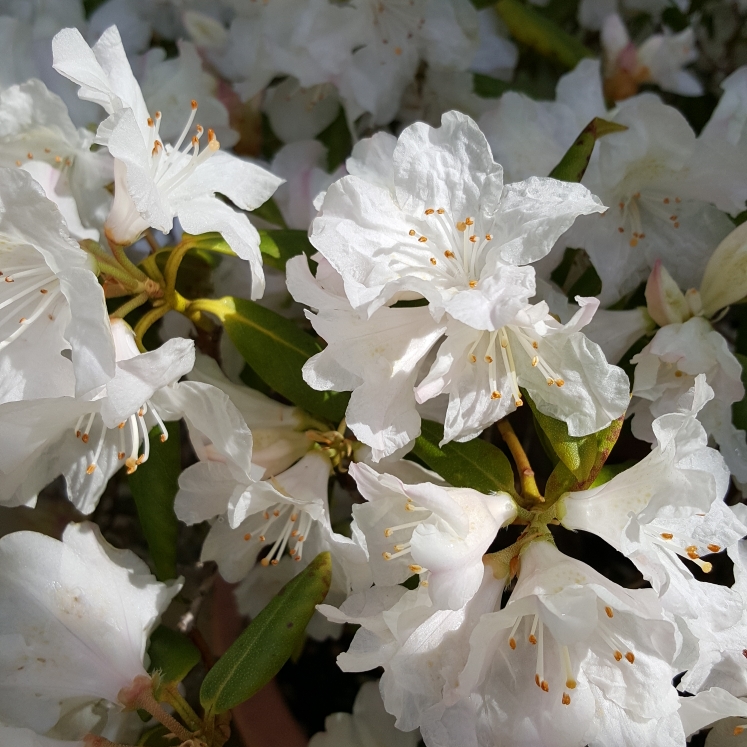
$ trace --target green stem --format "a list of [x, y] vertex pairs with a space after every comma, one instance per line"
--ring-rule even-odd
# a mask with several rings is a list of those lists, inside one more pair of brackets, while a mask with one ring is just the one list
[[175, 684], [169, 684], [160, 691], [158, 699], [171, 705], [177, 713], [192, 731], [197, 731], [201, 725], [201, 720], [189, 704], [182, 696], [179, 692]]
[[148, 276], [127, 257], [124, 247], [114, 243], [111, 243], [110, 247], [114, 257], [121, 267], [133, 277], [141, 281], [141, 282], [147, 280]]
[[519, 440], [507, 419], [503, 419], [497, 423], [500, 432], [513, 457], [514, 461], [519, 472], [523, 497], [542, 503], [545, 500], [539, 491], [534, 476], [534, 472], [530, 464], [527, 456]]
[[130, 312], [139, 307], [147, 301], [149, 297], [147, 292], [143, 290], [143, 292], [132, 298], [117, 308], [109, 317], [112, 318], [124, 319]]
[[194, 246], [194, 242], [188, 241], [183, 241], [173, 249], [167, 260], [163, 273], [166, 285], [166, 294], [167, 296], [174, 291], [179, 267], [186, 253]]
[[158, 253], [154, 253], [145, 258], [140, 264], [140, 266], [149, 276], [163, 287], [166, 285], [164, 277], [161, 272], [159, 266], [158, 268], [157, 259]]
[[137, 344], [141, 352], [147, 352], [143, 344], [143, 338], [148, 329], [168, 312], [172, 309], [168, 304], [164, 304], [154, 308], [144, 314], [135, 326], [134, 330]]
[[142, 290], [143, 282], [129, 274], [120, 266], [115, 264], [110, 261], [106, 261], [102, 259], [97, 259], [97, 262], [100, 274], [104, 274], [114, 278], [123, 286], [131, 290], [136, 291]]

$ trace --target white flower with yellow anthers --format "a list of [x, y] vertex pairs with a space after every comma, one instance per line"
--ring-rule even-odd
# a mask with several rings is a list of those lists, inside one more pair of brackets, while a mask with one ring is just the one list
[[516, 516], [516, 506], [508, 494], [484, 495], [472, 489], [445, 487], [429, 483], [407, 485], [391, 475], [377, 473], [365, 464], [351, 464], [350, 471], [366, 503], [353, 506], [353, 532], [367, 548], [374, 584], [387, 586], [402, 583], [415, 573], [429, 589], [429, 595], [434, 607], [441, 609], [461, 609], [476, 592], [482, 580], [484, 567], [481, 559], [501, 527], [511, 523]]
[[106, 385], [85, 398], [61, 397], [0, 404], [0, 495], [4, 505], [34, 505], [38, 492], [59, 474], [65, 476], [70, 499], [80, 511], [87, 514], [93, 511], [110, 477], [123, 466], [131, 473], [150, 456], [149, 430], [153, 427], [161, 428], [161, 440], [168, 438], [164, 422], [185, 418], [198, 443], [208, 438], [221, 446], [223, 452], [239, 451], [249, 434], [238, 413], [224, 394], [211, 386], [195, 382], [174, 383], [193, 367], [195, 346], [191, 340], [172, 339], [155, 351], [140, 354], [135, 344], [133, 333], [122, 320], [113, 320], [112, 330], [117, 350], [116, 374]]
[[[711, 563], [700, 558], [732, 546], [747, 532], [747, 528], [722, 501], [729, 483], [729, 472], [720, 453], [707, 446], [708, 436], [697, 418], [698, 412], [714, 394], [701, 375], [696, 378], [694, 388], [679, 401], [679, 410], [660, 417], [653, 424], [658, 444], [642, 461], [597, 488], [571, 493], [560, 500], [557, 511], [563, 525], [571, 529], [581, 529], [597, 534], [633, 561], [660, 597], [664, 608], [687, 626], [698, 643], [734, 625], [741, 618], [743, 601], [737, 592], [724, 587], [698, 582], [680, 559], [691, 562], [707, 573], [712, 569]], [[695, 662], [682, 662], [685, 669]]]
[[747, 443], [744, 431], [736, 429], [732, 422], [731, 405], [743, 399], [745, 391], [742, 382], [742, 366], [730, 349], [726, 339], [713, 325], [712, 320], [718, 321], [722, 309], [747, 297], [747, 227], [741, 226], [731, 232], [718, 246], [708, 262], [699, 291], [692, 288], [683, 293], [661, 263], [656, 263], [646, 286], [648, 313], [661, 327], [650, 342], [631, 361], [636, 364], [633, 394], [641, 398], [631, 408], [634, 413], [632, 428], [635, 437], [651, 442], [655, 439], [651, 426], [654, 418], [676, 409], [678, 400], [693, 386], [698, 375], [704, 375], [715, 396], [702, 407], [699, 417], [709, 435], [717, 442], [728, 467], [737, 481], [747, 482]]
[[220, 515], [212, 526], [203, 546], [201, 560], [215, 560], [223, 577], [230, 582], [241, 581], [254, 566], [262, 549], [269, 546], [269, 550], [259, 561], [269, 574], [280, 562], [287, 550], [297, 565], [297, 573], [320, 552], [327, 550], [332, 552], [334, 578], [338, 590], [343, 592], [342, 600], [354, 589], [364, 588], [370, 584], [370, 576], [364, 552], [355, 542], [332, 531], [328, 506], [328, 482], [332, 467], [331, 459], [322, 451], [312, 451], [283, 473], [249, 485], [235, 484], [235, 493], [239, 494], [233, 514], [234, 523], [229, 522], [229, 515]]
[[469, 659], [459, 677], [457, 692], [473, 709], [473, 717], [466, 722], [445, 721], [446, 730], [458, 726], [471, 735], [470, 743], [463, 732], [461, 742], [487, 747], [498, 743], [527, 747], [543, 744], [571, 747], [639, 744], [648, 747], [681, 747], [685, 741], [678, 715], [678, 695], [670, 681], [676, 672], [671, 663], [677, 651], [676, 628], [664, 613], [653, 590], [630, 590], [617, 586], [585, 564], [563, 555], [548, 541], [532, 541], [521, 554], [519, 579], [507, 605], [502, 610], [483, 615], [471, 634]]
[[[0, 724], [33, 730], [39, 735], [47, 734], [68, 710], [99, 703], [114, 716], [124, 707], [120, 698], [135, 681], [150, 680], [143, 665], [149, 635], [181, 586], [181, 582], [158, 583], [143, 561], [130, 551], [117, 549], [105, 542], [95, 524], [68, 525], [61, 541], [33, 532], [15, 532], [0, 539], [0, 598], [4, 615], [0, 621]], [[70, 739], [84, 740], [85, 726], [81, 733], [65, 735]], [[3, 734], [0, 730], [0, 743], [18, 745], [24, 741], [3, 742]]]
[[[40, 81], [33, 79], [19, 85], [12, 86], [0, 92], [0, 166], [19, 167], [28, 171], [42, 184], [48, 197], [56, 203], [63, 213], [70, 232], [76, 239], [91, 238], [97, 241], [111, 204], [111, 195], [105, 187], [113, 181], [113, 159], [104, 151], [94, 152], [90, 149], [94, 135], [84, 128], [77, 129], [71, 120], [64, 102]], [[40, 176], [47, 173], [46, 180]]]
[[[23, 169], [0, 167], [0, 402], [33, 398], [81, 395], [105, 383], [114, 373], [114, 349], [102, 290], [94, 274], [91, 260], [70, 237], [64, 219], [55, 204], [45, 197], [40, 186]], [[61, 353], [70, 350], [71, 360]]]
[[[495, 577], [492, 568], [484, 567], [479, 589], [463, 607], [453, 610], [435, 608], [430, 598], [430, 587], [422, 584], [409, 592], [403, 585], [375, 586], [364, 592], [352, 595], [338, 609], [326, 603], [317, 608], [332, 622], [360, 625], [347, 651], [339, 655], [338, 664], [343, 671], [354, 672], [383, 667], [385, 672], [379, 683], [386, 710], [397, 718], [396, 727], [404, 731], [420, 728], [426, 744], [476, 744], [466, 738], [477, 717], [455, 691], [469, 654], [469, 636], [481, 616], [499, 607], [507, 576]], [[456, 734], [445, 739], [452, 726], [457, 728]]]
[[109, 27], [91, 50], [76, 29], [63, 29], [53, 40], [54, 68], [80, 85], [79, 97], [100, 104], [110, 116], [98, 127], [96, 142], [106, 146], [114, 158], [115, 199], [104, 227], [109, 242], [125, 246], [134, 242], [149, 226], [168, 233], [176, 217], [185, 231], [194, 234], [218, 231], [237, 255], [250, 262], [253, 275], [252, 298], [262, 297], [264, 284], [258, 234], [245, 215], [234, 210], [215, 194], [220, 193], [244, 210], [253, 210], [266, 201], [282, 181], [264, 169], [223, 152], [212, 130], [207, 131], [207, 145], [200, 149], [204, 128], [198, 124], [190, 136], [198, 105], [193, 98], [185, 127], [174, 144], [164, 143], [160, 135], [161, 112], [149, 114], [142, 93], [129, 65], [116, 27]]

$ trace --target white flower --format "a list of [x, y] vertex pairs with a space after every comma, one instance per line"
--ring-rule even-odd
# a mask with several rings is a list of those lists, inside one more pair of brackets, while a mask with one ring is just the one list
[[613, 302], [642, 282], [657, 259], [662, 260], [682, 288], [696, 287], [701, 279], [709, 253], [733, 228], [733, 224], [721, 210], [736, 214], [742, 210], [747, 193], [747, 185], [742, 176], [746, 167], [745, 156], [733, 147], [715, 148], [708, 140], [698, 139], [682, 115], [650, 95], [642, 95], [621, 103], [615, 112], [599, 115], [628, 127], [627, 131], [607, 136], [598, 143], [598, 156], [591, 161], [582, 181], [610, 207], [602, 216], [580, 218], [558, 245], [583, 248], [587, 251], [602, 281], [601, 299], [604, 304]]
[[744, 395], [741, 365], [731, 352], [725, 339], [711, 324], [705, 316], [714, 314], [723, 306], [738, 299], [746, 289], [741, 277], [738, 252], [728, 251], [740, 245], [743, 232], [737, 229], [725, 239], [709, 261], [702, 287], [707, 305], [705, 309], [701, 295], [692, 288], [684, 295], [661, 264], [656, 262], [646, 287], [646, 295], [649, 314], [662, 326], [648, 345], [631, 360], [636, 364], [633, 394], [642, 399], [634, 405], [633, 434], [646, 441], [653, 441], [651, 425], [653, 419], [674, 409], [679, 398], [693, 386], [697, 376], [703, 375], [716, 396], [703, 407], [700, 418], [709, 434], [718, 442], [727, 464], [738, 480], [747, 480], [747, 444], [744, 431], [738, 431], [731, 422], [731, 404], [741, 400]]
[[512, 76], [518, 60], [518, 50], [516, 46], [510, 39], [507, 29], [500, 19], [495, 9], [488, 7], [478, 11], [478, 30], [479, 46], [470, 64], [470, 71], [484, 74], [502, 79], [509, 80]]
[[116, 711], [119, 693], [140, 676], [146, 676], [144, 661], [147, 639], [166, 607], [181, 587], [181, 582], [163, 584], [156, 581], [143, 561], [128, 550], [117, 550], [104, 541], [94, 524], [69, 525], [60, 541], [32, 532], [16, 532], [0, 539], [0, 596], [4, 613], [0, 623], [2, 691], [0, 717], [5, 724], [29, 728], [43, 735], [56, 724], [67, 702], [94, 702], [103, 700]]
[[[106, 382], [114, 373], [114, 349], [102, 290], [92, 270], [91, 260], [69, 236], [64, 220], [55, 205], [45, 197], [40, 186], [22, 169], [0, 168], [0, 348], [0, 402], [45, 397], [81, 395]], [[63, 350], [71, 350], [72, 362], [61, 354]]]
[[385, 711], [377, 682], [368, 681], [361, 686], [354, 702], [352, 714], [344, 713], [333, 713], [325, 719], [325, 731], [314, 734], [309, 743], [309, 747], [416, 747], [420, 738], [417, 732], [405, 733], [395, 728], [393, 718]]
[[742, 66], [725, 78], [720, 85], [724, 92], [709, 120], [702, 131], [702, 137], [716, 143], [724, 141], [743, 149], [747, 148], [747, 133], [746, 129], [747, 121], [747, 66]]
[[[534, 273], [531, 267], [518, 266], [541, 258], [579, 213], [598, 212], [602, 207], [582, 186], [537, 178], [503, 187], [501, 167], [493, 162], [487, 142], [471, 119], [454, 112], [444, 115], [440, 129], [417, 123], [404, 131], [392, 151], [392, 140], [381, 136], [353, 154], [347, 165], [351, 174], [332, 185], [325, 194], [320, 216], [314, 221], [311, 241], [343, 280], [324, 287], [325, 279], [314, 281], [301, 261], [288, 264], [289, 288], [296, 299], [320, 311], [311, 321], [330, 346], [306, 365], [303, 376], [316, 389], [354, 389], [347, 421], [360, 440], [372, 446], [376, 460], [406, 446], [417, 435], [418, 419], [411, 396], [424, 357], [444, 332], [447, 336], [429, 373], [414, 393], [420, 403], [447, 391], [451, 396], [444, 440], [469, 439], [522, 402], [518, 386], [528, 386], [544, 411], [567, 420], [574, 436], [597, 431], [625, 410], [627, 391], [625, 375], [607, 365], [597, 347], [572, 336], [593, 316], [593, 301], [564, 329], [548, 316], [546, 305], [531, 306], [527, 301], [534, 293]], [[380, 307], [423, 297], [429, 304], [417, 309]], [[380, 428], [382, 396], [394, 404], [389, 419]], [[568, 394], [548, 392], [548, 384], [562, 390], [568, 370]], [[603, 394], [596, 384], [606, 378], [610, 387]], [[578, 406], [579, 393], [588, 405]], [[569, 373], [578, 367], [588, 374]]]
[[253, 275], [252, 298], [261, 297], [264, 287], [258, 234], [246, 216], [232, 209], [215, 195], [218, 191], [244, 210], [255, 209], [269, 198], [280, 183], [279, 179], [258, 166], [222, 152], [213, 132], [208, 130], [208, 145], [200, 152], [200, 138], [205, 130], [199, 125], [186, 148], [179, 150], [191, 130], [198, 104], [192, 100], [188, 119], [178, 140], [173, 145], [163, 142], [160, 135], [160, 112], [150, 115], [126, 57], [116, 27], [110, 27], [91, 50], [76, 29], [64, 29], [54, 38], [55, 69], [80, 85], [81, 98], [99, 103], [110, 116], [98, 127], [96, 141], [106, 146], [115, 160], [115, 198], [104, 228], [109, 241], [124, 245], [132, 244], [149, 226], [168, 233], [176, 216], [185, 231], [194, 234], [216, 231], [221, 233], [236, 254], [250, 262]]
[[85, 129], [77, 129], [71, 120], [64, 102], [37, 80], [30, 80], [20, 85], [14, 85], [0, 93], [0, 165], [10, 167], [19, 166], [27, 170], [42, 184], [48, 197], [57, 204], [64, 216], [70, 232], [76, 239], [89, 238], [97, 240], [111, 204], [111, 195], [105, 187], [113, 181], [112, 159], [104, 152], [91, 152], [93, 135]]
[[192, 368], [194, 360], [193, 341], [181, 339], [171, 340], [155, 351], [140, 354], [134, 342], [134, 335], [122, 320], [112, 322], [112, 331], [117, 347], [117, 362], [115, 375], [105, 386], [83, 398], [68, 396], [11, 402], [0, 405], [0, 437], [2, 444], [0, 459], [0, 494], [5, 505], [34, 505], [38, 491], [61, 473], [65, 476], [70, 499], [81, 512], [88, 514], [94, 509], [110, 477], [123, 465], [132, 473], [149, 455], [148, 431], [153, 425], [161, 428], [163, 441], [167, 436], [163, 421], [185, 418], [192, 425], [191, 409], [196, 409], [195, 419], [200, 429], [210, 433], [221, 416], [209, 415], [212, 403], [217, 413], [224, 413], [228, 405], [227, 397], [205, 385], [191, 383], [169, 386]]
[[327, 151], [324, 145], [317, 140], [299, 140], [281, 148], [274, 157], [270, 168], [274, 174], [284, 180], [273, 197], [288, 228], [307, 231], [317, 213], [314, 203], [318, 195], [323, 192], [335, 181], [346, 173], [344, 167], [340, 166], [333, 174], [326, 171]]
[[330, 523], [328, 503], [328, 482], [332, 465], [328, 456], [321, 451], [312, 451], [280, 475], [248, 485], [235, 485], [233, 514], [219, 516], [211, 528], [202, 549], [201, 560], [216, 560], [222, 576], [229, 582], [238, 582], [252, 570], [262, 547], [271, 545], [268, 553], [261, 558], [259, 572], [272, 573], [287, 549], [295, 563], [297, 573], [320, 552], [328, 550], [332, 553], [334, 586], [332, 600], [343, 601], [351, 591], [367, 587], [371, 582], [364, 551], [353, 541], [333, 531]]
[[276, 86], [269, 87], [264, 93], [264, 110], [267, 115], [273, 133], [283, 142], [292, 143], [316, 137], [334, 121], [340, 112], [340, 99], [337, 90], [332, 83], [324, 82], [304, 89], [296, 78], [289, 76]]
[[673, 4], [670, 0], [618, 0], [581, 0], [578, 10], [578, 20], [580, 25], [587, 29], [597, 31], [601, 29], [606, 18], [611, 14], [621, 9], [631, 12], [641, 12], [651, 15], [654, 20], [658, 20], [664, 10], [674, 5], [682, 12], [687, 12], [691, 0], [674, 0]]
[[366, 503], [353, 506], [353, 532], [367, 549], [374, 584], [386, 586], [402, 583], [415, 573], [422, 576], [429, 588], [429, 595], [434, 607], [441, 609], [461, 609], [477, 591], [482, 581], [484, 568], [482, 558], [501, 527], [511, 523], [517, 514], [515, 504], [507, 494], [484, 495], [468, 488], [443, 487], [429, 483], [407, 485], [392, 475], [377, 473], [365, 464], [353, 464], [349, 468]]
[[[699, 693], [693, 697], [681, 699], [680, 714], [686, 737], [713, 724], [717, 721], [726, 718], [736, 716], [747, 717], [747, 703], [737, 698], [721, 688], [713, 687], [708, 690]], [[733, 738], [740, 734], [743, 730], [735, 731], [732, 726], [729, 735], [732, 739], [722, 744], [731, 744], [736, 747], [739, 742]], [[709, 734], [708, 747], [716, 747]]]
[[545, 744], [570, 747], [622, 745], [681, 746], [684, 740], [678, 714], [678, 696], [670, 681], [676, 672], [671, 663], [676, 652], [675, 626], [665, 618], [654, 591], [622, 589], [579, 561], [566, 557], [546, 541], [534, 541], [522, 552], [519, 579], [506, 607], [481, 617], [471, 636], [469, 660], [459, 678], [458, 693], [475, 709], [469, 721], [446, 724], [460, 727], [480, 747], [504, 743], [524, 747]]
[[486, 566], [480, 588], [462, 609], [454, 610], [438, 610], [433, 607], [427, 586], [422, 583], [414, 590], [409, 591], [402, 586], [374, 586], [366, 592], [352, 595], [338, 610], [325, 603], [317, 608], [332, 621], [359, 625], [348, 651], [339, 655], [338, 664], [343, 671], [363, 671], [381, 666], [384, 670], [380, 686], [386, 710], [397, 718], [397, 728], [408, 732], [419, 727], [427, 744], [470, 744], [465, 740], [447, 741], [444, 734], [449, 724], [462, 715], [456, 688], [469, 654], [469, 636], [481, 617], [499, 606], [506, 579], [494, 577], [492, 569]]
[[693, 28], [688, 28], [676, 34], [652, 34], [638, 49], [633, 43], [619, 14], [611, 14], [603, 22], [601, 32], [601, 39], [605, 63], [605, 91], [612, 100], [624, 99], [636, 93], [641, 83], [655, 83], [664, 90], [687, 96], [701, 96], [704, 91], [696, 75], [682, 68], [698, 59], [695, 43]]

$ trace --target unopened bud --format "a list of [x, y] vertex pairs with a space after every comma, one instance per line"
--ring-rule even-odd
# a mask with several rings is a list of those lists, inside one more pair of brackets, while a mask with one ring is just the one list
[[719, 310], [729, 305], [740, 301], [747, 296], [747, 222], [735, 229], [720, 243], [707, 264], [700, 290], [700, 294], [705, 315], [711, 317]]
[[671, 276], [663, 266], [661, 260], [657, 260], [649, 277], [645, 291], [648, 312], [653, 320], [660, 326], [684, 322], [693, 315], [683, 293]]

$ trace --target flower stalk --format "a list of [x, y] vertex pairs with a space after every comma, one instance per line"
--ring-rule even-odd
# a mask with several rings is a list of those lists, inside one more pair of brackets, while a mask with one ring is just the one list
[[514, 431], [507, 419], [503, 419], [497, 423], [499, 431], [510, 451], [520, 475], [521, 493], [523, 498], [536, 502], [543, 503], [545, 500], [538, 488], [535, 480], [534, 473], [525, 451]]

